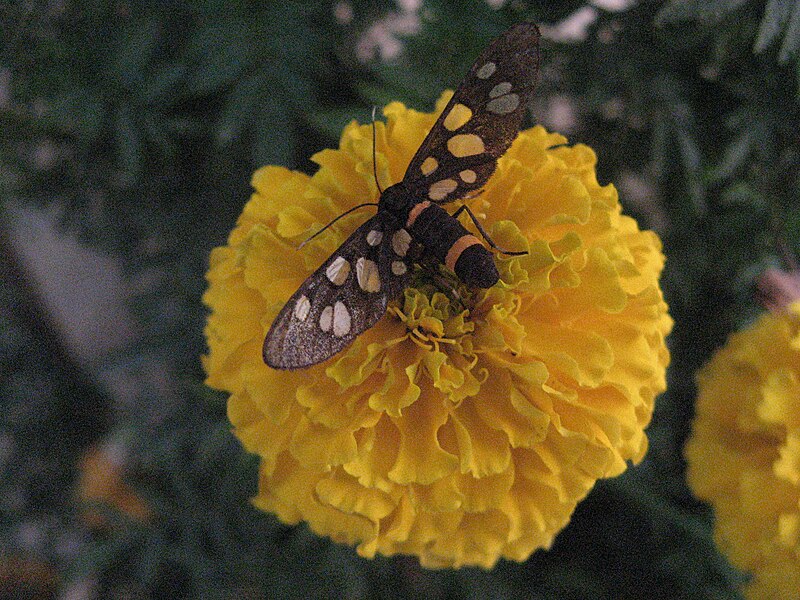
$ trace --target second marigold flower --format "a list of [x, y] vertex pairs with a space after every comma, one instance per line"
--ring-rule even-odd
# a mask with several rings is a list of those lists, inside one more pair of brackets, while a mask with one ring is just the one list
[[743, 592], [749, 600], [796, 598], [800, 589], [800, 403], [800, 302], [781, 305], [798, 292], [796, 277], [773, 271], [766, 278], [768, 298], [776, 312], [765, 314], [743, 331], [733, 334], [698, 375], [699, 390], [693, 430], [685, 450], [688, 466], [688, 481], [695, 494], [712, 505], [715, 511], [714, 537], [720, 548], [734, 565], [753, 576]]
[[[311, 177], [277, 167], [264, 167], [253, 176], [254, 192], [226, 246], [213, 250], [205, 300], [211, 311], [206, 331], [210, 351], [204, 362], [210, 385], [230, 393], [228, 413], [236, 434], [248, 450], [261, 456], [259, 492], [253, 503], [288, 523], [307, 522], [316, 533], [356, 545], [361, 556], [415, 554], [426, 567], [491, 566], [501, 557], [522, 561], [538, 548], [547, 547], [597, 480], [624, 472], [627, 460], [640, 461], [648, 447], [644, 429], [651, 417], [655, 397], [665, 388], [665, 370], [669, 359], [664, 340], [672, 325], [657, 282], [664, 262], [658, 237], [622, 214], [615, 187], [597, 184], [594, 153], [587, 146], [566, 147], [564, 138], [538, 127], [520, 133], [480, 196], [469, 202], [491, 236], [503, 248], [528, 250], [523, 257], [496, 257], [501, 281], [486, 291], [457, 285], [456, 294], [421, 271], [389, 314], [328, 362], [300, 371], [275, 371], [262, 363], [261, 344], [271, 323], [286, 300], [359, 224], [359, 216], [347, 217], [297, 252], [296, 245], [314, 231], [355, 204], [378, 199], [372, 172], [372, 128], [351, 123], [343, 132], [339, 149], [322, 151], [312, 158], [321, 168]], [[434, 113], [419, 113], [394, 102], [385, 108], [386, 124], [377, 123], [377, 164], [380, 181], [397, 182], [445, 103], [445, 95]]]

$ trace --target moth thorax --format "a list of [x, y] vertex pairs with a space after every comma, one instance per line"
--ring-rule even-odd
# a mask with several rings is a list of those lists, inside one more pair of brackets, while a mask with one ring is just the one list
[[389, 187], [384, 190], [380, 197], [378, 211], [384, 210], [394, 215], [404, 223], [411, 208], [415, 204], [411, 194], [409, 194], [402, 182], [400, 182]]

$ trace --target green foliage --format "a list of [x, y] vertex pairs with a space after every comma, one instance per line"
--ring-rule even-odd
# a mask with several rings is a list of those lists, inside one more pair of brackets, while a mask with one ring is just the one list
[[[432, 598], [635, 598], [668, 588], [674, 598], [736, 598], [742, 578], [718, 556], [710, 536], [710, 512], [692, 498], [684, 482], [682, 447], [688, 433], [695, 393], [694, 374], [731, 331], [749, 321], [758, 309], [752, 299], [752, 280], [764, 266], [781, 261], [775, 240], [785, 238], [793, 252], [800, 251], [798, 65], [800, 3], [739, 0], [643, 2], [621, 13], [601, 12], [581, 43], [543, 41], [543, 70], [535, 117], [547, 120], [549, 99], [567, 97], [577, 119], [569, 140], [590, 144], [598, 154], [601, 180], [620, 183], [633, 178], [646, 184], [644, 198], [625, 208], [662, 235], [668, 260], [663, 283], [676, 325], [670, 344], [673, 358], [668, 391], [658, 402], [647, 461], [622, 477], [597, 486], [549, 552], [539, 552], [523, 565], [504, 563], [492, 571], [426, 572], [409, 558], [361, 560], [354, 551], [282, 524], [248, 506], [256, 480], [255, 464], [227, 432], [223, 398], [200, 391], [203, 314], [200, 298], [209, 250], [224, 240], [249, 193], [249, 177], [266, 162], [310, 171], [309, 155], [334, 143], [343, 125], [353, 118], [368, 121], [371, 106], [398, 99], [428, 111], [444, 88], [454, 86], [485, 43], [513, 22], [529, 18], [550, 26], [583, 6], [583, 2], [507, 2], [497, 11], [484, 2], [423, 1], [418, 33], [401, 35], [406, 49], [393, 60], [360, 60], [358, 37], [396, 4], [352, 1], [352, 21], [336, 22], [337, 2], [300, 2], [95, 0], [42, 7], [37, 3], [4, 3], [0, 13], [0, 128], [0, 188], [4, 202], [58, 208], [64, 228], [119, 261], [136, 292], [131, 304], [144, 334], [100, 365], [80, 366], [51, 329], [14, 263], [2, 265], [0, 332], [1, 456], [4, 462], [0, 544], [7, 552], [30, 552], [59, 567], [66, 586], [93, 580], [100, 596]], [[90, 535], [77, 520], [71, 494], [78, 457], [90, 440], [117, 434], [129, 441], [131, 482], [154, 509], [155, 519], [144, 524], [116, 515], [106, 533]], [[123, 401], [104, 383], [107, 372], [126, 373], [134, 383]], [[19, 532], [43, 522], [54, 536], [31, 547]], [[156, 370], [157, 382], [142, 375]]]
[[768, 0], [766, 7], [762, 8], [763, 2], [754, 2], [750, 0], [672, 0], [663, 7], [656, 21], [662, 24], [687, 20], [696, 20], [716, 27], [722, 22], [739, 18], [745, 10], [763, 12], [753, 48], [756, 53], [762, 52], [774, 44], [779, 43], [779, 63], [786, 63], [796, 56], [800, 43], [800, 3], [783, 0]]

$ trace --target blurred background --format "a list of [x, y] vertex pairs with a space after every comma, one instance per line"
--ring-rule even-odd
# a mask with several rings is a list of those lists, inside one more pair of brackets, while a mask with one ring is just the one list
[[[761, 311], [753, 299], [754, 278], [769, 265], [790, 266], [800, 238], [798, 72], [800, 4], [788, 0], [550, 1], [500, 0], [270, 1], [25, 0], [0, 4], [0, 574], [1, 598], [561, 598], [736, 598], [744, 575], [733, 570], [713, 547], [710, 510], [692, 498], [685, 484], [682, 447], [691, 426], [696, 372], [727, 336]], [[429, 112], [443, 89], [456, 86], [475, 57], [492, 38], [519, 20], [534, 20], [543, 29], [541, 82], [529, 119], [596, 149], [600, 182], [618, 186], [625, 211], [662, 236], [668, 260], [662, 283], [675, 321], [668, 392], [658, 401], [646, 460], [619, 478], [598, 483], [550, 551], [540, 551], [524, 564], [501, 562], [495, 570], [424, 571], [413, 558], [363, 560], [351, 549], [315, 537], [303, 527], [287, 527], [248, 506], [256, 484], [256, 463], [228, 432], [224, 397], [202, 386], [204, 273], [210, 248], [222, 244], [250, 193], [249, 176], [262, 164], [278, 164], [312, 173], [312, 153], [336, 145], [342, 126], [395, 99]]]

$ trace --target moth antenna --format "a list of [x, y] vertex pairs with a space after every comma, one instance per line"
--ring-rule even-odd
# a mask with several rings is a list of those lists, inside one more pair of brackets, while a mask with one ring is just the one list
[[378, 203], [363, 203], [349, 209], [335, 218], [300, 244], [297, 249], [300, 250], [308, 243], [333, 225], [342, 218], [355, 211], [355, 210], [369, 206], [378, 206]]
[[378, 179], [377, 171], [376, 148], [376, 114], [377, 106], [373, 105], [372, 110], [372, 118], [371, 122], [372, 126], [372, 141], [373, 167], [373, 171], [375, 182], [380, 194], [383, 194], [383, 191], [380, 186]]

